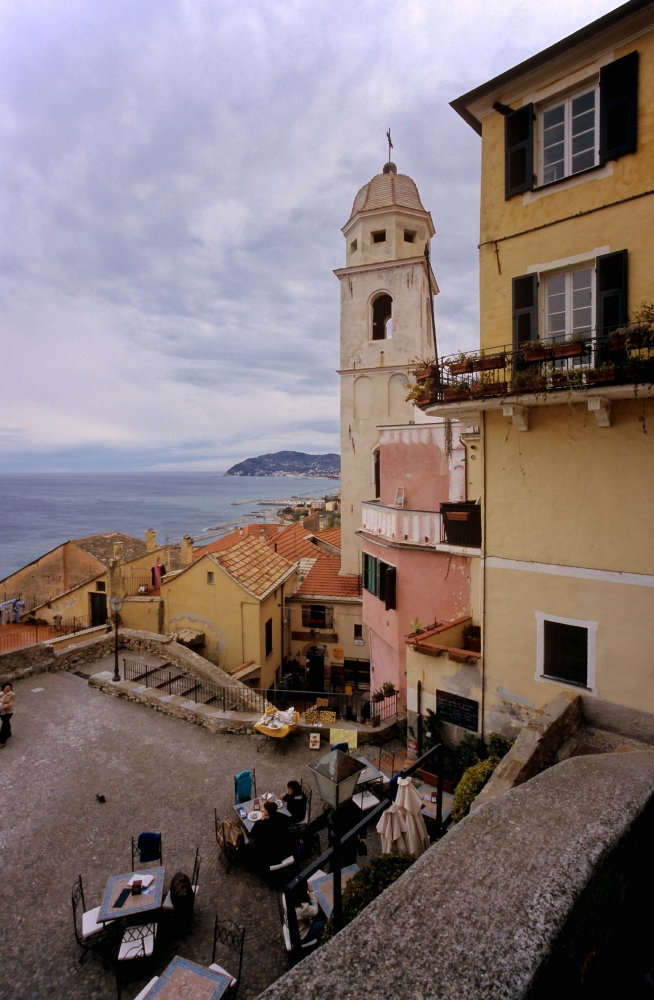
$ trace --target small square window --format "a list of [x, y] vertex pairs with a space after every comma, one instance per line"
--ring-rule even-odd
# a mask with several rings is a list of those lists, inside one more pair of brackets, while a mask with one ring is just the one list
[[363, 626], [359, 623], [355, 623], [353, 627], [353, 636], [355, 639], [363, 637]]
[[212, 585], [214, 584], [214, 573], [212, 572], [207, 572], [207, 584]]
[[545, 615], [541, 612], [536, 612], [537, 634], [537, 679], [552, 681], [582, 687], [587, 690], [595, 692], [597, 622], [578, 620]]
[[371, 233], [372, 242], [376, 244], [381, 243], [386, 241], [386, 230], [376, 231]]
[[97, 582], [96, 585], [96, 591], [99, 592], [105, 592], [106, 590], [106, 583], [104, 582]]
[[404, 242], [410, 243], [414, 243], [416, 238], [416, 232], [414, 231], [404, 229]]
[[353, 253], [357, 251], [358, 245], [358, 241], [355, 239], [351, 242], [350, 247], [350, 251]]

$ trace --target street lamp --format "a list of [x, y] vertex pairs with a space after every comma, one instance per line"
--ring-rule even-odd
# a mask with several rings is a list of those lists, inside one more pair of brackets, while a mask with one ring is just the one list
[[113, 614], [114, 630], [114, 673], [112, 679], [113, 683], [121, 680], [118, 663], [118, 626], [120, 618], [120, 613], [123, 603], [123, 598], [116, 596], [111, 598], [110, 603]]
[[333, 886], [334, 894], [333, 917], [335, 929], [340, 930], [342, 926], [341, 840], [338, 819], [338, 809], [345, 803], [351, 800], [356, 788], [359, 775], [366, 767], [365, 763], [337, 749], [324, 755], [314, 763], [307, 766], [314, 774], [321, 797], [334, 810], [333, 873]]

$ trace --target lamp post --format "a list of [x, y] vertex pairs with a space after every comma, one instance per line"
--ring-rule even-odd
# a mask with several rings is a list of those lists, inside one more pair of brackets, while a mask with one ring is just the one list
[[334, 900], [333, 911], [334, 926], [337, 931], [342, 928], [341, 839], [338, 818], [338, 810], [345, 803], [351, 800], [356, 788], [359, 775], [366, 765], [357, 759], [340, 750], [332, 750], [307, 767], [313, 771], [321, 798], [334, 810], [334, 834], [332, 871]]
[[112, 679], [113, 683], [121, 680], [118, 662], [118, 626], [120, 618], [120, 612], [123, 602], [123, 598], [115, 596], [111, 598], [110, 603], [113, 615], [114, 629], [114, 673]]

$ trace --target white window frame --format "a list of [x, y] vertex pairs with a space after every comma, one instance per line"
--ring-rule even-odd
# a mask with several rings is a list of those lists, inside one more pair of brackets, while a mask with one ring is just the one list
[[[549, 270], [539, 275], [541, 289], [540, 304], [542, 329], [546, 338], [555, 337], [563, 337], [567, 340], [589, 340], [594, 337], [597, 325], [596, 276], [596, 260], [592, 259], [566, 267]], [[589, 323], [575, 329], [574, 322], [572, 275], [581, 271], [590, 271], [590, 292], [591, 300], [590, 307], [591, 311]], [[550, 317], [548, 287], [551, 280], [561, 276], [565, 277], [565, 323], [563, 331], [550, 331], [549, 322]]]
[[[578, 690], [582, 690], [591, 694], [597, 694], [596, 685], [596, 640], [598, 623], [593, 621], [574, 619], [536, 611], [535, 615], [536, 625], [536, 665], [535, 678], [537, 682], [552, 684]], [[587, 633], [587, 661], [586, 686], [577, 684], [545, 674], [545, 621], [583, 628]]]
[[[550, 185], [581, 174], [599, 165], [599, 124], [600, 120], [599, 93], [599, 78], [578, 87], [566, 94], [560, 94], [537, 108], [538, 128], [538, 184], [544, 186]], [[572, 102], [576, 99], [592, 92], [594, 96], [593, 108], [594, 112], [593, 139], [593, 162], [578, 169], [573, 169], [572, 152], [573, 133], [572, 128]], [[564, 110], [563, 163], [563, 172], [559, 177], [545, 179], [546, 166], [544, 162], [545, 148], [544, 126], [546, 113], [562, 106]]]

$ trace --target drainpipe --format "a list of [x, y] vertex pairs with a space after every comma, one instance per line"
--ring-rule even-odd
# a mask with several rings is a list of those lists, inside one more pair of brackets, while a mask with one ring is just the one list
[[483, 450], [482, 477], [482, 543], [480, 563], [480, 593], [481, 601], [480, 614], [481, 636], [481, 663], [482, 667], [481, 688], [481, 739], [484, 740], [485, 724], [485, 695], [486, 679], [485, 650], [485, 633], [486, 586], [485, 571], [487, 500], [487, 483], [486, 468], [487, 458], [486, 454], [487, 442], [485, 431], [486, 413], [482, 410], [482, 433], [481, 437]]

